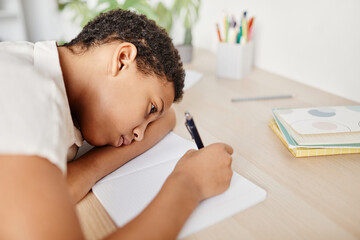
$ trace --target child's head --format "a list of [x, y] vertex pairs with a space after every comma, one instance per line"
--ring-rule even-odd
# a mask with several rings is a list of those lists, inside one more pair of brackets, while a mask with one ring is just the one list
[[161, 116], [160, 111], [164, 112], [169, 109], [172, 103], [180, 100], [183, 94], [184, 80], [185, 73], [178, 52], [164, 29], [158, 27], [155, 22], [133, 12], [120, 9], [101, 14], [86, 25], [77, 37], [65, 45], [76, 56], [86, 55], [90, 59], [96, 59], [96, 65], [88, 66], [89, 72], [83, 73], [83, 78], [87, 78], [91, 85], [99, 87], [87, 87], [87, 91], [82, 96], [92, 106], [84, 106], [75, 113], [85, 139], [94, 145], [110, 145], [117, 146], [123, 140], [126, 145], [133, 140], [141, 140], [147, 125]]

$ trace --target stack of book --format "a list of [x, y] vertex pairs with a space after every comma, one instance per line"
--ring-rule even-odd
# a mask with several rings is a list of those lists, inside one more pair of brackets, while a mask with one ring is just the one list
[[273, 119], [270, 120], [269, 125], [276, 134], [295, 157], [301, 157], [329, 155], [356, 153], [360, 153], [360, 105], [354, 106], [343, 106], [312, 108], [291, 108], [273, 109]]

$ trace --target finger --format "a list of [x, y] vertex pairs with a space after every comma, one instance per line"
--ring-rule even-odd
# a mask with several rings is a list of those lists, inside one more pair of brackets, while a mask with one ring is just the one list
[[230, 156], [228, 160], [228, 164], [229, 168], [231, 168], [232, 162], [232, 157]]
[[233, 175], [233, 171], [230, 169], [228, 176], [229, 180], [229, 185], [230, 183]]
[[188, 150], [185, 154], [191, 154], [193, 152], [198, 151], [194, 149], [192, 149]]
[[233, 148], [229, 145], [224, 143], [225, 150], [231, 155], [233, 154]]

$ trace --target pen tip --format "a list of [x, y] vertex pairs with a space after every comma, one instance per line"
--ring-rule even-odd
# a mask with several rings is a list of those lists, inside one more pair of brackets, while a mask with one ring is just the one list
[[190, 118], [191, 120], [191, 116], [189, 112], [187, 111], [185, 111], [185, 118], [189, 120]]

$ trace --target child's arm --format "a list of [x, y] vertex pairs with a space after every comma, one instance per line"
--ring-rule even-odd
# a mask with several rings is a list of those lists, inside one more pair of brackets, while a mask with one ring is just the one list
[[102, 178], [135, 157], [149, 149], [159, 141], [170, 131], [174, 128], [176, 120], [174, 109], [169, 109], [163, 116], [149, 125], [146, 130], [143, 140], [139, 142], [134, 141], [129, 145], [118, 148], [110, 146], [95, 148], [91, 150], [78, 159], [68, 164], [67, 179], [71, 194], [75, 202], [80, 201], [88, 192], [96, 182]]
[[[0, 155], [0, 188], [2, 192], [0, 208], [0, 239], [61, 239], [74, 240], [84, 239], [72, 200], [60, 169], [46, 159], [36, 156], [14, 155]], [[155, 198], [135, 219], [113, 233], [106, 239], [140, 239], [144, 240], [157, 239], [175, 239], [186, 220], [200, 201], [225, 191], [229, 185], [232, 174], [231, 165], [231, 157], [232, 151], [231, 147], [224, 144], [216, 143], [198, 150], [190, 150], [181, 158]]]

